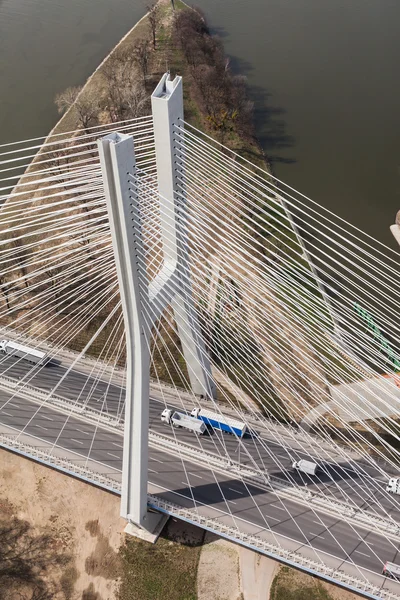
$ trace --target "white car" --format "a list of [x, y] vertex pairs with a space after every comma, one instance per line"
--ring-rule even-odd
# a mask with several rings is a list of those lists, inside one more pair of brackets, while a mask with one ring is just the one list
[[388, 483], [386, 487], [386, 491], [391, 493], [400, 494], [400, 478], [390, 478]]

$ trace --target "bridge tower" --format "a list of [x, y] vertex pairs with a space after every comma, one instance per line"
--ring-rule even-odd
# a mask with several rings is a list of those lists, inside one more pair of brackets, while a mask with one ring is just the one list
[[163, 252], [163, 266], [153, 280], [149, 281], [145, 263], [140, 202], [141, 191], [136, 164], [133, 136], [113, 132], [98, 141], [98, 146], [122, 304], [127, 348], [127, 371], [121, 507], [121, 515], [128, 520], [127, 531], [143, 536], [159, 527], [160, 515], [147, 511], [149, 403], [150, 385], [150, 344], [151, 328], [168, 304], [172, 307], [193, 392], [200, 396], [215, 397], [215, 386], [212, 380], [210, 363], [205, 350], [191, 292], [189, 256], [188, 252], [186, 202], [182, 193], [177, 194], [176, 169], [182, 144], [174, 135], [174, 126], [183, 126], [183, 102], [182, 77], [171, 79], [169, 73], [163, 75], [151, 98], [154, 128], [157, 174], [158, 200], [161, 218], [161, 233]]

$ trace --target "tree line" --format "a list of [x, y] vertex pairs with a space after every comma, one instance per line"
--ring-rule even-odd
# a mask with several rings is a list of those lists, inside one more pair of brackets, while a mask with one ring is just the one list
[[199, 108], [211, 126], [218, 134], [220, 141], [224, 142], [227, 132], [235, 130], [239, 136], [248, 139], [254, 136], [253, 117], [253, 103], [248, 99], [246, 77], [232, 74], [230, 68], [229, 59], [225, 56], [222, 42], [216, 37], [211, 35], [204, 17], [198, 9], [195, 10], [183, 10], [175, 13], [174, 26], [174, 45], [181, 50], [189, 69], [193, 91], [193, 96]]
[[[246, 78], [232, 73], [221, 42], [217, 37], [211, 35], [204, 17], [199, 10], [184, 9], [174, 12], [171, 43], [172, 47], [179, 50], [186, 64], [191, 83], [191, 91], [196, 104], [210, 126], [217, 134], [220, 141], [224, 142], [228, 133], [233, 130], [242, 138], [249, 139], [254, 137], [253, 117], [253, 103], [248, 99]], [[61, 114], [73, 106], [80, 127], [85, 130], [104, 122], [116, 122], [149, 114], [150, 110], [150, 99], [146, 84], [150, 77], [150, 70], [153, 53], [157, 46], [157, 36], [161, 23], [160, 9], [157, 3], [148, 7], [148, 37], [137, 40], [134, 45], [114, 50], [99, 72], [103, 82], [101, 93], [93, 85], [82, 91], [82, 87], [70, 87], [56, 96], [55, 102]], [[168, 63], [175, 63], [170, 49], [168, 49], [166, 59]]]

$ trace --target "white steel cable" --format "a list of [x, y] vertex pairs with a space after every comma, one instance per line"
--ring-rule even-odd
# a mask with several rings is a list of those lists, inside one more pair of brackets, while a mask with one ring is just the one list
[[[11, 142], [3, 144], [0, 144], [0, 149], [14, 145], [37, 141], [40, 143], [28, 149], [42, 148], [45, 145], [56, 144], [67, 141], [75, 141], [75, 133], [82, 131], [81, 129], [75, 129], [70, 131], [46, 135], [44, 136]], [[137, 117], [99, 126], [99, 125], [85, 128], [85, 129], [94, 131], [91, 136], [101, 137], [110, 133], [110, 130], [104, 128], [112, 128], [116, 131], [120, 131], [122, 127], [130, 127], [136, 123], [141, 123], [146, 121], [151, 122], [153, 118], [151, 114], [145, 116]], [[70, 135], [70, 137], [66, 140], [47, 142], [42, 143], [41, 140], [45, 140], [63, 136]], [[87, 135], [86, 134], [79, 136], [84, 139]], [[23, 147], [21, 151], [26, 150]]]
[[[209, 148], [210, 153], [214, 150], [213, 145], [217, 145], [224, 149], [227, 153], [233, 156], [238, 160], [248, 165], [247, 172], [259, 180], [265, 185], [272, 179], [298, 195], [312, 205], [318, 208], [315, 210], [328, 213], [331, 217], [336, 219], [350, 228], [356, 231], [360, 235], [362, 235], [369, 239], [374, 246], [369, 245], [375, 250], [379, 252], [375, 247], [377, 243], [386, 251], [394, 255], [392, 261], [397, 264], [398, 258], [398, 253], [394, 250], [334, 213], [293, 188], [264, 169], [253, 163], [237, 153], [212, 138], [189, 123], [184, 120], [185, 127], [196, 131], [200, 136], [192, 136], [201, 143], [201, 136], [211, 140], [212, 144], [204, 144]], [[253, 169], [262, 173], [263, 177], [257, 176]], [[276, 187], [278, 194], [284, 193], [281, 188]], [[226, 155], [220, 151], [216, 151], [222, 156], [226, 159]], [[187, 129], [185, 129], [185, 134], [190, 135]], [[349, 235], [356, 237], [353, 233]], [[360, 238], [359, 242], [366, 243], [362, 241]]]

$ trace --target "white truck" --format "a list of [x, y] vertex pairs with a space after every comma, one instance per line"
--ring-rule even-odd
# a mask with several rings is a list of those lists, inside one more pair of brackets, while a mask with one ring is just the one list
[[400, 494], [400, 478], [390, 478], [388, 483], [386, 487], [386, 491], [392, 493], [396, 494]]
[[230, 434], [235, 434], [241, 438], [248, 433], [247, 425], [243, 422], [237, 420], [237, 419], [213, 412], [207, 409], [199, 408], [194, 408], [191, 412], [191, 416], [202, 420], [206, 425]]
[[383, 568], [382, 573], [384, 576], [395, 580], [400, 581], [400, 565], [394, 564], [396, 563], [386, 562]]
[[9, 340], [2, 340], [0, 343], [0, 351], [1, 351], [8, 355], [13, 356], [24, 359], [32, 363], [44, 365], [48, 362], [48, 358], [47, 353]]
[[307, 460], [301, 459], [301, 460], [294, 462], [293, 461], [292, 467], [297, 470], [306, 474], [311, 475], [316, 475], [317, 472], [319, 467], [316, 463]]
[[166, 423], [171, 424], [175, 427], [180, 427], [199, 434], [200, 435], [204, 434], [207, 428], [203, 421], [199, 419], [195, 418], [183, 413], [166, 408], [163, 411], [161, 415], [161, 421]]

